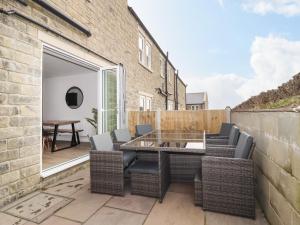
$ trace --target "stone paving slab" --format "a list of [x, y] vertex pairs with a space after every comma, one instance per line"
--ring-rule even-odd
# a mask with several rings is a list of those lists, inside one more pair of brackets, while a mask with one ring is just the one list
[[[193, 201], [193, 196], [187, 194], [171, 192], [168, 192], [165, 197], [162, 203], [157, 202], [150, 213], [144, 225], [155, 225], [159, 224], [168, 225], [204, 225], [204, 220], [205, 216], [203, 210], [199, 207], [195, 207]], [[215, 224], [218, 225], [220, 224]]]
[[89, 184], [90, 182], [89, 173], [85, 170], [81, 171], [79, 171], [79, 172], [65, 179], [64, 179], [53, 185], [51, 185], [43, 190], [44, 192], [52, 194], [57, 195], [68, 197], [80, 190], [84, 188], [83, 187]]
[[86, 225], [115, 225], [143, 225], [146, 215], [139, 214], [117, 209], [107, 207], [103, 207], [85, 223], [83, 224]]
[[12, 207], [8, 207], [5, 211], [7, 214], [20, 218], [31, 221], [36, 223], [40, 223], [53, 214], [54, 212], [70, 203], [73, 200], [68, 198], [57, 196], [45, 193], [38, 193], [38, 194], [28, 199], [21, 201], [16, 205], [15, 203]]
[[189, 194], [193, 195], [194, 193], [194, 187], [193, 183], [171, 183], [168, 189], [168, 192], [172, 192], [181, 193]]
[[219, 213], [207, 212], [205, 213], [206, 221], [206, 225], [216, 225], [220, 224], [221, 221], [222, 225], [269, 225], [265, 218], [260, 210], [257, 210], [256, 215], [256, 220], [234, 216]]
[[[50, 217], [45, 221], [38, 225], [81, 225], [81, 223], [79, 223], [72, 221], [62, 218], [56, 216], [52, 216]], [[23, 224], [26, 225], [36, 225], [32, 223], [25, 223], [27, 224]]]
[[123, 196], [114, 197], [106, 203], [106, 206], [113, 207], [111, 208], [116, 208], [125, 210], [139, 213], [148, 215], [156, 201], [156, 199], [154, 198], [132, 195], [129, 193], [122, 197]]
[[[113, 197], [109, 195], [90, 193], [89, 186], [89, 170], [87, 169], [60, 181], [46, 190], [50, 193], [37, 192], [30, 194], [1, 209], [0, 210], [0, 225], [38, 225], [38, 223], [30, 222], [21, 218], [7, 214], [5, 211], [15, 208], [24, 203], [41, 194], [47, 194], [52, 197], [52, 193], [58, 198], [74, 199], [69, 204], [58, 210], [46, 210], [48, 217], [39, 225], [77, 225], [81, 224], [88, 225], [151, 225], [211, 225], [268, 225], [262, 213], [257, 205], [257, 220], [252, 220], [239, 217], [216, 213], [208, 212], [204, 212], [201, 207], [195, 207], [193, 202], [194, 198], [193, 184], [185, 184], [175, 183], [171, 184], [165, 197], [163, 203], [159, 203], [155, 198], [150, 198], [131, 195], [129, 190], [126, 187], [126, 193], [124, 197]], [[30, 207], [26, 210], [29, 212]]]
[[4, 213], [0, 213], [0, 225], [23, 225], [27, 222], [24, 220]]
[[54, 214], [64, 218], [70, 219], [75, 221], [84, 222], [91, 216], [107, 202], [111, 197], [110, 195], [100, 194], [91, 193], [89, 188], [89, 184], [81, 190], [72, 195], [71, 197], [75, 199], [75, 200], [65, 207]]

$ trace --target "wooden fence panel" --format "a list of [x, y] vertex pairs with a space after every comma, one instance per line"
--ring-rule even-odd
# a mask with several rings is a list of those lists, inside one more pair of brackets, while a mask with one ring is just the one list
[[128, 126], [130, 131], [132, 135], [135, 135], [135, 126], [139, 124], [151, 124], [154, 129], [156, 129], [156, 112], [154, 111], [138, 112], [140, 111], [130, 111], [128, 114]]
[[218, 132], [222, 123], [227, 121], [227, 114], [225, 110], [202, 110], [200, 111], [162, 111], [158, 112], [154, 111], [147, 112], [131, 111], [128, 114], [128, 124], [131, 134], [134, 135], [135, 133], [135, 125], [140, 124], [151, 124], [154, 129], [169, 130], [199, 131], [205, 130], [209, 133], [214, 133]]

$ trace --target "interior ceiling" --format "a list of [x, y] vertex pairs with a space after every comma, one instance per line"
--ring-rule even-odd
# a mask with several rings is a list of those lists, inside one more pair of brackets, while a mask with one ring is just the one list
[[75, 64], [59, 58], [44, 53], [43, 56], [43, 77], [51, 77], [68, 76], [84, 74], [95, 74], [95, 71], [93, 71], [84, 67]]

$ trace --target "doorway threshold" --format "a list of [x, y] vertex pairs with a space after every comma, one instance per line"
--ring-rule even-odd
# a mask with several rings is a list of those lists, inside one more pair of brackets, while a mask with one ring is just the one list
[[41, 171], [41, 176], [42, 178], [46, 178], [71, 168], [84, 162], [89, 161], [89, 155], [85, 155], [65, 162], [48, 168]]

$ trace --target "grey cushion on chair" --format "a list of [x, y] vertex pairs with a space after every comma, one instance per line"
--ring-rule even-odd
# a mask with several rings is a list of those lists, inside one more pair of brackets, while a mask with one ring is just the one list
[[136, 158], [136, 152], [132, 151], [124, 151], [123, 154], [123, 158], [124, 168], [128, 167]]
[[231, 129], [228, 141], [228, 145], [232, 145], [233, 146], [237, 145], [239, 139], [240, 131], [238, 127], [234, 126]]
[[[111, 137], [109, 133], [103, 133], [105, 134], [97, 135], [96, 135], [90, 138], [90, 141], [92, 146], [92, 150], [107, 151], [111, 151], [115, 150], [113, 146], [113, 143]], [[132, 151], [124, 151], [123, 154], [123, 160], [124, 168], [128, 167], [135, 159], [136, 157], [136, 152]]]
[[115, 137], [117, 142], [129, 142], [131, 139], [132, 138], [129, 130], [127, 129], [119, 129], [114, 131], [114, 135]]
[[133, 173], [138, 173], [153, 174], [157, 174], [158, 172], [158, 162], [148, 161], [138, 160], [130, 167], [129, 171]]
[[91, 145], [92, 146], [92, 150], [111, 151], [114, 150], [113, 143], [111, 137], [109, 133], [102, 133], [104, 134], [92, 136], [90, 139]]
[[233, 123], [222, 123], [220, 131], [219, 136], [229, 136], [232, 128], [234, 125]]
[[149, 124], [144, 124], [142, 125], [136, 125], [136, 134], [137, 136], [141, 136], [152, 131], [153, 131], [152, 126]]
[[240, 135], [236, 148], [234, 158], [248, 159], [250, 154], [253, 142], [253, 137], [248, 134], [244, 132], [243, 131]]

